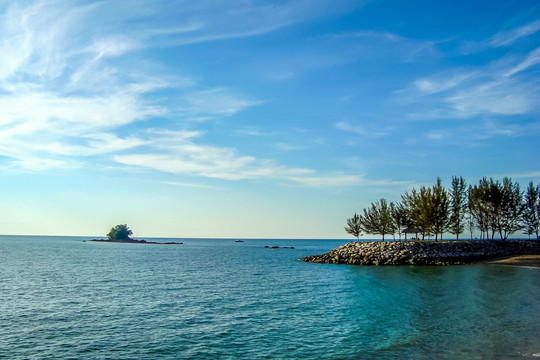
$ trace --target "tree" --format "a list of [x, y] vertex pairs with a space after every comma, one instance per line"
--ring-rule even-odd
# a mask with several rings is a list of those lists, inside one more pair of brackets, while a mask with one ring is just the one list
[[407, 226], [408, 222], [408, 211], [401, 203], [397, 203], [391, 202], [390, 207], [395, 229], [398, 233], [399, 240], [401, 241], [401, 234], [402, 228]]
[[449, 228], [450, 232], [456, 235], [456, 240], [459, 240], [459, 236], [465, 229], [465, 214], [467, 211], [467, 186], [465, 181], [462, 176], [458, 178], [454, 176], [452, 179], [452, 186], [449, 194], [450, 196], [450, 213]]
[[435, 241], [439, 240], [438, 239], [438, 235], [440, 234], [440, 239], [443, 240], [443, 234], [446, 229], [448, 225], [449, 211], [449, 204], [448, 195], [446, 189], [442, 185], [442, 180], [439, 178], [437, 178], [436, 186], [435, 184], [432, 189], [433, 219], [433, 229], [435, 233]]
[[418, 230], [422, 235], [422, 240], [434, 232], [435, 213], [434, 198], [431, 188], [422, 186], [418, 192], [414, 187], [410, 193], [406, 192], [402, 197], [403, 204], [407, 207], [410, 220], [410, 226]]
[[522, 228], [522, 224], [521, 222], [524, 209], [523, 202], [523, 195], [520, 189], [519, 183], [513, 181], [509, 178], [505, 177], [500, 190], [501, 194], [500, 205], [500, 212], [497, 219], [497, 227], [501, 240], [506, 240], [510, 234], [514, 233]]
[[362, 228], [360, 221], [360, 216], [356, 213], [355, 213], [352, 218], [347, 219], [347, 227], [345, 227], [345, 231], [350, 234], [354, 236], [359, 240], [359, 236], [361, 236]]
[[120, 224], [111, 229], [107, 235], [108, 240], [113, 241], [127, 241], [132, 240], [130, 237], [133, 233], [131, 229], [125, 224]]
[[469, 185], [467, 193], [467, 229], [469, 230], [470, 234], [470, 240], [473, 240], [473, 232], [475, 227], [475, 223], [473, 215], [473, 189], [472, 185]]
[[[494, 180], [488, 181], [485, 177], [479, 181], [479, 185], [475, 185], [469, 188], [469, 211], [474, 223], [481, 233], [480, 235], [481, 239], [484, 239], [484, 234], [489, 239], [488, 232], [493, 221], [493, 203], [491, 199], [490, 190], [492, 187], [491, 182]], [[493, 238], [493, 231], [492, 236]]]
[[382, 235], [382, 241], [385, 241], [385, 234], [393, 234], [395, 230], [394, 223], [392, 217], [391, 211], [386, 199], [382, 198], [374, 203], [367, 209], [363, 209], [363, 214], [360, 218], [360, 223], [365, 232], [372, 234], [378, 234]]
[[539, 240], [540, 216], [540, 199], [539, 195], [540, 191], [540, 185], [534, 186], [532, 180], [529, 184], [525, 195], [524, 208], [522, 219], [524, 227], [524, 233], [530, 237], [530, 235], [535, 234], [537, 240]]
[[488, 179], [484, 177], [477, 186], [472, 187], [470, 193], [470, 209], [478, 228], [481, 232], [482, 237], [489, 238], [489, 232], [491, 232], [491, 239], [493, 240], [496, 232], [498, 232], [501, 240], [506, 240], [510, 234], [522, 228], [523, 199], [521, 190], [518, 183], [514, 183], [510, 178], [505, 177], [502, 184], [498, 181], [494, 181], [492, 178]]

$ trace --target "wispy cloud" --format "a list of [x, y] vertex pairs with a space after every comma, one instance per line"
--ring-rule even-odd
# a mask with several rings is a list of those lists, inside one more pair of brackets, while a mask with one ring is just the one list
[[322, 38], [336, 45], [342, 44], [346, 44], [347, 50], [350, 56], [354, 55], [354, 59], [386, 58], [390, 56], [394, 59], [401, 61], [410, 61], [421, 56], [437, 56], [439, 52], [434, 41], [411, 38], [402, 36], [398, 34], [385, 31], [370, 31], [354, 31], [327, 35]]
[[[485, 120], [477, 122], [455, 126], [435, 129], [419, 134], [423, 139], [435, 141], [439, 144], [450, 144], [464, 146], [477, 146], [486, 140], [491, 140], [499, 138], [514, 138], [526, 136], [530, 136], [534, 134], [540, 134], [540, 122], [535, 122], [523, 124], [518, 122], [514, 122], [490, 120]], [[466, 143], [462, 139], [467, 139]]]
[[386, 136], [394, 129], [388, 126], [383, 126], [380, 124], [351, 124], [347, 122], [339, 122], [334, 124], [337, 129], [349, 132], [365, 137], [376, 138]]
[[197, 144], [195, 140], [205, 135], [199, 132], [177, 131], [173, 132], [169, 131], [151, 131], [153, 136], [150, 141], [152, 142], [145, 152], [138, 153], [134, 152], [114, 155], [114, 160], [121, 164], [168, 173], [192, 176], [196, 176], [233, 181], [262, 179], [269, 180], [279, 180], [314, 187], [350, 186], [358, 185], [361, 177], [354, 175], [322, 175], [313, 169], [305, 168], [297, 168], [281, 165], [270, 159], [261, 159], [251, 156], [240, 155], [236, 149]]
[[480, 52], [496, 48], [510, 47], [520, 41], [537, 33], [540, 29], [540, 19], [509, 30], [501, 31], [486, 39], [479, 41], [469, 41], [462, 43], [459, 49], [462, 54], [468, 54]]
[[255, 106], [264, 103], [264, 101], [258, 100], [253, 100], [239, 94], [235, 94], [233, 90], [222, 88], [213, 88], [215, 89], [191, 91], [186, 94], [185, 98], [186, 104], [187, 102], [186, 110], [189, 114], [219, 116], [231, 116], [249, 107]]
[[[103, 4], [70, 8], [56, 2], [35, 2], [27, 6], [9, 5], [0, 22], [0, 109], [0, 154], [12, 159], [11, 165], [36, 170], [64, 167], [80, 166], [85, 157], [101, 154], [116, 154], [152, 143], [152, 137], [162, 138], [162, 134], [146, 132], [144, 139], [136, 134], [126, 135], [122, 129], [140, 122], [178, 112], [184, 119], [226, 117], [260, 103], [231, 89], [222, 87], [204, 88], [190, 80], [170, 81], [158, 74], [148, 74], [145, 68], [137, 68], [136, 63], [128, 69], [122, 68], [122, 61], [148, 46], [138, 36], [132, 37], [125, 33], [108, 32], [102, 36], [100, 30], [85, 26], [104, 17], [96, 16], [106, 9]], [[158, 90], [176, 87], [177, 99], [173, 105], [161, 103], [159, 98], [147, 99], [148, 95]], [[218, 153], [227, 154], [228, 149], [211, 148], [210, 153], [192, 153], [193, 161]], [[138, 15], [128, 12], [126, 17], [116, 14], [120, 22]], [[166, 33], [179, 33], [177, 28]], [[237, 162], [250, 157], [240, 157]]]
[[516, 41], [520, 39], [534, 34], [540, 30], [540, 20], [535, 21], [514, 29], [507, 31], [500, 32], [496, 34], [487, 41], [491, 47], [500, 47], [507, 46], [512, 44]]
[[477, 67], [457, 68], [428, 77], [424, 77], [413, 81], [409, 87], [395, 92], [399, 100], [405, 105], [416, 105], [421, 106], [421, 112], [413, 112], [408, 115], [409, 119], [471, 118], [482, 115], [503, 116], [525, 114], [539, 109], [537, 99], [540, 92], [540, 84], [534, 77], [516, 76], [540, 62], [539, 52], [537, 48], [521, 58], [514, 55], [495, 60], [484, 66]]
[[[337, 3], [327, 0], [315, 0], [308, 3], [301, 0], [292, 0], [271, 4], [261, 0], [245, 2], [231, 1], [203, 0], [192, 4], [185, 3], [180, 6], [171, 6], [167, 9], [171, 12], [166, 16], [162, 13], [154, 11], [154, 15], [163, 17], [163, 27], [159, 29], [142, 29], [142, 34], [150, 39], [157, 34], [159, 38], [153, 43], [167, 45], [182, 45], [229, 39], [242, 38], [264, 34], [290, 25], [356, 8], [361, 7], [363, 2], [348, 0]], [[175, 26], [167, 26], [167, 20], [175, 18], [175, 24], [184, 23], [188, 25], [181, 27]], [[205, 14], [204, 19], [200, 19], [201, 12]]]
[[508, 77], [518, 73], [526, 70], [540, 63], [540, 47], [538, 47], [527, 55], [527, 57], [521, 61], [521, 62], [505, 73], [505, 76]]
[[163, 184], [174, 186], [182, 187], [195, 188], [214, 189], [215, 187], [210, 185], [206, 185], [197, 183], [185, 183], [169, 181], [160, 182]]

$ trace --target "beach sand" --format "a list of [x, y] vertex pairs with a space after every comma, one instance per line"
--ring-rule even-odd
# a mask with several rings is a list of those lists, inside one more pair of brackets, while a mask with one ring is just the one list
[[540, 268], [540, 255], [523, 255], [521, 256], [515, 256], [486, 261], [485, 263], [489, 264], [504, 265], [521, 266], [532, 267], [536, 267]]

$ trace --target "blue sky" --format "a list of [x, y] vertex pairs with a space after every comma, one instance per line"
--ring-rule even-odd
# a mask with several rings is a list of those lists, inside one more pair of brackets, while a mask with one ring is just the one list
[[393, 202], [407, 189], [434, 183], [438, 175], [448, 187], [452, 175], [462, 175], [472, 184], [484, 176], [499, 178], [510, 176], [524, 187], [529, 181], [540, 182], [539, 142], [540, 126], [540, 4], [536, 1], [332, 1], [328, 0], [290, 1], [29, 1], [0, 1], [0, 234], [104, 235], [114, 224], [127, 223], [137, 236], [206, 237], [348, 238], [343, 228], [348, 217], [382, 196]]

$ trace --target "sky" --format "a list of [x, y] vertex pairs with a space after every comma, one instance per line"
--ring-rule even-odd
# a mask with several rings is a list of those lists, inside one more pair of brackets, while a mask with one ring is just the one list
[[128, 224], [136, 237], [301, 238], [350, 238], [343, 229], [347, 218], [380, 198], [398, 202], [403, 191], [435, 183], [438, 176], [448, 188], [452, 176], [463, 176], [471, 185], [485, 176], [501, 179], [507, 175], [525, 188], [529, 181], [540, 184], [540, 4], [537, 0], [497, 1], [290, 0], [272, 1], [246, 0], [154, 0], [54, 1], [0, 0], [0, 234], [104, 236], [115, 224]]

